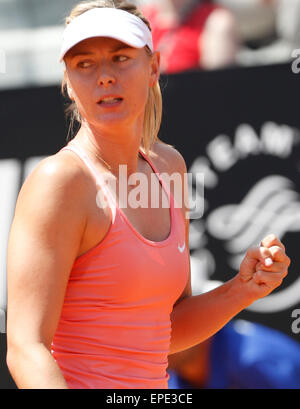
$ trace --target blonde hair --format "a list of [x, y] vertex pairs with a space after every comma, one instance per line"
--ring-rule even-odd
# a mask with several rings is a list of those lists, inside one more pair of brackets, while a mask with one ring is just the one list
[[[161, 124], [162, 116], [162, 95], [158, 80], [155, 85], [149, 89], [149, 94], [145, 109], [143, 130], [142, 147], [147, 154], [148, 154], [156, 141], [159, 141], [158, 135]], [[90, 1], [83, 1], [77, 4], [71, 11], [69, 16], [65, 20], [65, 24], [67, 25], [78, 16], [91, 9], [96, 8], [117, 8], [128, 12], [140, 18], [148, 27], [151, 32], [151, 27], [149, 22], [137, 8], [136, 6], [124, 0], [92, 0]], [[82, 121], [81, 115], [74, 101], [67, 106], [65, 110], [66, 117], [70, 116], [70, 126], [68, 134], [68, 140], [69, 138], [70, 128], [74, 131], [74, 121], [81, 123]], [[65, 70], [61, 86], [61, 92], [64, 97], [68, 97], [67, 82], [67, 74]], [[147, 52], [152, 55], [150, 48], [146, 47]]]

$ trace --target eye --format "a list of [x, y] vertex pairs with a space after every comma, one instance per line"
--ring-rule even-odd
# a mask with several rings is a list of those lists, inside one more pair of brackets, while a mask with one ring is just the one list
[[77, 67], [85, 69], [83, 68], [89, 68], [92, 64], [92, 62], [90, 61], [81, 61], [77, 63]]
[[122, 55], [117, 55], [116, 57], [115, 55], [115, 60], [118, 62], [124, 62], [128, 60], [129, 58], [128, 56]]

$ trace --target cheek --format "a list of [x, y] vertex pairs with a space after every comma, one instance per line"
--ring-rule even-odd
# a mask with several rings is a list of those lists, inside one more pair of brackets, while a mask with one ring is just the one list
[[91, 84], [91, 77], [90, 79], [88, 75], [83, 75], [78, 72], [77, 73], [75, 70], [70, 72], [68, 76], [69, 78], [70, 84], [75, 94], [74, 96], [78, 99], [80, 99], [85, 95], [85, 91], [86, 91], [90, 88]]
[[122, 82], [124, 86], [127, 90], [133, 103], [140, 106], [145, 105], [148, 99], [149, 89], [149, 77], [146, 70], [144, 66], [139, 66], [135, 69], [130, 71], [126, 77]]
[[89, 110], [89, 106], [93, 104], [92, 96], [94, 92], [94, 83], [88, 77], [80, 76], [80, 78], [74, 74], [70, 80], [77, 106], [81, 114], [85, 117]]

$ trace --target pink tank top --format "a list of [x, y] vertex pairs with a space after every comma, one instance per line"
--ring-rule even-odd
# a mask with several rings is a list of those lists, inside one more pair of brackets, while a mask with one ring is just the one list
[[103, 240], [96, 246], [77, 258], [74, 263], [70, 274], [60, 318], [52, 345], [52, 353], [64, 376], [69, 388], [100, 389], [136, 388], [167, 389], [169, 376], [167, 371], [171, 329], [170, 315], [174, 304], [181, 294], [187, 282], [189, 271], [189, 255], [185, 243], [185, 222], [180, 208], [174, 206], [174, 198], [154, 166], [140, 150], [141, 154], [157, 175], [168, 196], [170, 205], [171, 229], [169, 236], [165, 240], [157, 242], [146, 239], [132, 226], [110, 190], [103, 181], [101, 174], [81, 147], [70, 143], [63, 149], [70, 149], [78, 155], [93, 174], [96, 182], [102, 189], [110, 205], [112, 219], [110, 227]]

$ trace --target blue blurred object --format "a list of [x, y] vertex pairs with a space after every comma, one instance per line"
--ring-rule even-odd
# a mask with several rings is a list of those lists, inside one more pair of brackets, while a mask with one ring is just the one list
[[[237, 320], [229, 323], [212, 338], [212, 342], [210, 362], [211, 367], [210, 376], [203, 389], [296, 389], [300, 388], [300, 345], [295, 340], [284, 334], [278, 331], [256, 323], [252, 323], [242, 320]], [[170, 380], [169, 378], [169, 389], [184, 389], [195, 388], [173, 371], [169, 370]]]

